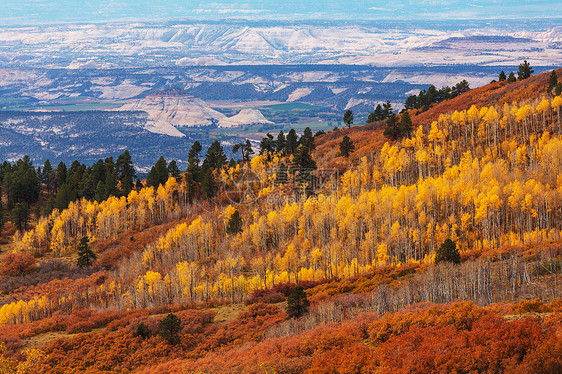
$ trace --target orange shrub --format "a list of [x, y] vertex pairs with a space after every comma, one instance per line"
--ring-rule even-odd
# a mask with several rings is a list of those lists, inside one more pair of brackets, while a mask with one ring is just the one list
[[31, 271], [35, 266], [35, 259], [31, 255], [24, 253], [17, 253], [13, 252], [6, 255], [3, 260], [2, 265], [0, 268], [0, 275], [16, 276], [23, 275]]

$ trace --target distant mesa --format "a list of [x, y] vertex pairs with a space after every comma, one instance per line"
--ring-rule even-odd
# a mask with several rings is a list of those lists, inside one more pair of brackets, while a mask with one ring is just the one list
[[263, 114], [259, 110], [255, 109], [243, 109], [237, 114], [231, 117], [225, 118], [218, 122], [219, 127], [232, 127], [248, 125], [261, 124], [273, 124], [274, 122], [267, 120]]
[[152, 94], [142, 99], [137, 100], [122, 106], [115, 110], [122, 111], [143, 111], [147, 113], [150, 120], [146, 127], [147, 130], [155, 133], [181, 137], [185, 135], [177, 128], [188, 127], [200, 127], [209, 126], [232, 127], [255, 124], [273, 124], [273, 122], [267, 120], [259, 110], [255, 109], [244, 109], [239, 113], [231, 117], [227, 117], [223, 114], [213, 109], [204, 101], [198, 98], [188, 95], [183, 92], [176, 90], [167, 90], [156, 94]]

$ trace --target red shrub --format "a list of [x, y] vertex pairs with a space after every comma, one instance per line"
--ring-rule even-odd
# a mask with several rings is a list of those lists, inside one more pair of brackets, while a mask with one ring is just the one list
[[23, 275], [31, 271], [35, 266], [35, 259], [31, 255], [23, 253], [15, 253], [13, 252], [6, 255], [4, 259], [0, 268], [0, 274], [3, 275], [16, 276]]

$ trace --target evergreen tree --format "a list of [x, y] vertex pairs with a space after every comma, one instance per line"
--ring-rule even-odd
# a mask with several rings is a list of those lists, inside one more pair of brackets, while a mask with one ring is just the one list
[[410, 110], [418, 108], [418, 104], [417, 103], [418, 99], [417, 95], [412, 95], [408, 97], [405, 102], [405, 107], [403, 107], [407, 110]]
[[180, 343], [180, 338], [179, 334], [181, 331], [181, 321], [174, 313], [170, 313], [159, 323], [159, 329], [161, 337], [167, 341], [170, 344], [174, 345]]
[[235, 210], [232, 214], [228, 222], [226, 229], [227, 233], [231, 235], [235, 235], [243, 231], [242, 227], [243, 223], [238, 210]]
[[260, 155], [268, 153], [273, 153], [275, 149], [275, 144], [273, 135], [272, 135], [268, 132], [265, 137], [261, 139], [260, 146]]
[[298, 138], [295, 130], [291, 129], [287, 135], [285, 148], [286, 154], [291, 155], [296, 151], [298, 144]]
[[314, 176], [311, 171], [318, 169], [316, 163], [313, 159], [307, 147], [301, 145], [297, 149], [294, 154], [293, 161], [291, 166], [290, 173], [295, 176], [295, 182], [300, 185], [306, 188], [307, 193], [311, 193], [313, 189]]
[[204, 161], [209, 168], [216, 169], [221, 169], [227, 162], [227, 158], [224, 152], [223, 148], [218, 140], [215, 140], [211, 145], [207, 151], [205, 160]]
[[461, 262], [460, 253], [456, 247], [456, 243], [450, 239], [446, 239], [441, 245], [439, 249], [437, 250], [435, 259], [435, 263], [438, 264], [444, 262], [451, 262], [457, 264]]
[[509, 83], [512, 83], [516, 81], [517, 80], [514, 73], [512, 72], [511, 71], [507, 79], [508, 84]]
[[464, 80], [462, 80], [453, 87], [454, 96], [456, 97], [457, 96], [469, 91], [470, 89], [468, 81]]
[[169, 174], [168, 173], [167, 163], [163, 156], [161, 156], [156, 163], [151, 169], [147, 177], [147, 185], [156, 188], [161, 184], [163, 185], [167, 182]]
[[554, 69], [549, 77], [548, 90], [548, 92], [551, 93], [558, 83], [558, 80], [557, 75], [555, 70]]
[[199, 141], [195, 141], [192, 146], [188, 154], [188, 164], [190, 165], [194, 165], [195, 167], [199, 167], [200, 161], [199, 155], [202, 150], [202, 147]]
[[374, 117], [375, 121], [379, 121], [385, 119], [384, 114], [385, 116], [382, 106], [379, 104], [378, 104], [373, 113], [374, 113]]
[[530, 63], [525, 60], [524, 61], [524, 62], [519, 65], [518, 76], [518, 80], [522, 80], [526, 79], [530, 77], [534, 71], [531, 67]]
[[216, 195], [217, 189], [216, 182], [212, 170], [208, 167], [204, 167], [202, 171], [203, 176], [201, 183], [201, 189], [204, 198], [210, 199]]
[[506, 80], [507, 78], [505, 72], [502, 70], [499, 75], [498, 80], [501, 82]]
[[201, 144], [197, 141], [195, 141], [190, 150], [188, 156], [188, 166], [186, 172], [187, 172], [186, 179], [188, 186], [189, 191], [190, 189], [190, 196], [192, 196], [191, 193], [194, 189], [194, 184], [200, 181], [201, 179], [199, 167], [200, 162], [199, 155], [202, 150]]
[[350, 128], [353, 123], [354, 117], [353, 113], [351, 110], [347, 110], [344, 114], [343, 118], [343, 122]]
[[4, 190], [7, 196], [8, 204], [8, 209], [12, 209], [15, 204], [22, 202], [28, 204], [32, 204], [38, 201], [40, 190], [40, 179], [28, 155], [19, 160], [18, 160], [14, 166], [4, 172], [3, 180]]
[[91, 266], [97, 257], [93, 251], [89, 247], [89, 239], [86, 235], [80, 239], [77, 250], [78, 250], [78, 254], [77, 265], [80, 267]]
[[382, 114], [383, 112], [383, 117], [380, 119], [385, 119], [390, 117], [393, 112], [392, 104], [391, 104], [389, 100], [387, 100], [387, 102], [383, 104], [383, 109]]
[[56, 195], [55, 200], [55, 206], [59, 211], [67, 208], [70, 202], [76, 200], [76, 196], [75, 192], [70, 184], [66, 183], [59, 189]]
[[130, 153], [126, 149], [117, 159], [115, 165], [116, 177], [120, 184], [120, 194], [123, 196], [127, 196], [132, 190], [134, 186], [134, 178], [136, 177], [136, 173], [132, 162]]
[[104, 182], [100, 180], [95, 187], [94, 196], [95, 201], [100, 202], [105, 200], [109, 197], [106, 191], [105, 184]]
[[293, 162], [293, 168], [304, 169], [315, 170], [317, 167], [316, 163], [311, 156], [308, 148], [304, 146], [299, 146], [296, 151], [294, 155]]
[[349, 157], [350, 153], [354, 151], [355, 147], [354, 143], [350, 140], [349, 136], [346, 135], [340, 143], [339, 146], [340, 150], [340, 154], [345, 157]]
[[314, 137], [310, 128], [306, 127], [304, 130], [303, 134], [299, 141], [300, 144], [306, 147], [310, 150], [312, 150], [315, 148], [314, 141]]
[[181, 182], [182, 178], [180, 171], [175, 160], [172, 160], [168, 165], [167, 170], [168, 168], [168, 175], [171, 177], [173, 177], [179, 182], [177, 183]]
[[137, 328], [133, 336], [136, 337], [141, 337], [142, 339], [146, 339], [150, 336], [150, 332], [145, 324], [141, 322], [137, 327]]
[[398, 127], [397, 119], [396, 118], [396, 114], [392, 113], [392, 115], [388, 118], [386, 123], [386, 127], [384, 131], [384, 136], [392, 140], [394, 140], [398, 139], [400, 135], [400, 131]]
[[115, 164], [113, 158], [114, 157], [110, 157], [105, 159], [104, 165], [105, 167], [105, 186], [108, 196], [115, 196], [118, 194], [117, 185], [117, 177], [115, 169]]
[[402, 113], [401, 118], [399, 125], [399, 135], [402, 137], [409, 137], [411, 133], [412, 129], [412, 122], [408, 111], [406, 111]]
[[306, 314], [310, 305], [310, 303], [302, 286], [295, 286], [287, 298], [287, 312], [290, 318], [298, 318]]
[[368, 116], [366, 122], [366, 124], [372, 123], [377, 121], [376, 117], [376, 113], [375, 112], [371, 112]]
[[41, 176], [41, 182], [44, 184], [48, 187], [49, 187], [52, 180], [54, 171], [50, 162], [48, 158], [44, 163]]
[[277, 139], [276, 140], [276, 151], [280, 153], [283, 152], [284, 152], [285, 148], [286, 140], [285, 136], [282, 130], [281, 130], [278, 135]]
[[[251, 155], [255, 153], [254, 152], [251, 145], [251, 143], [247, 138], [246, 142], [244, 142], [238, 143], [233, 146], [233, 153], [237, 153], [240, 149], [241, 152], [243, 162], [249, 162], [251, 158]], [[262, 148], [264, 140], [262, 140], [262, 144], [260, 144], [261, 152], [259, 153], [263, 153], [263, 148]], [[273, 139], [272, 135], [269, 140]], [[273, 149], [273, 145], [269, 148]]]
[[57, 174], [56, 181], [56, 189], [60, 188], [66, 181], [67, 172], [67, 168], [64, 162], [61, 161], [58, 165], [57, 167], [56, 174]]

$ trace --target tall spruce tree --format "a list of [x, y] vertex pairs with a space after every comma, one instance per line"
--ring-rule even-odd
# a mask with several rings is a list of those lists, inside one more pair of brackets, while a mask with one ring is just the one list
[[163, 185], [167, 182], [169, 175], [166, 161], [162, 155], [151, 169], [147, 177], [147, 185], [156, 188], [161, 184]]
[[134, 178], [136, 178], [136, 173], [132, 161], [130, 153], [126, 149], [117, 159], [115, 165], [116, 177], [120, 184], [120, 194], [127, 197], [134, 187]]
[[523, 60], [525, 61], [519, 65], [518, 74], [518, 80], [522, 80], [526, 79], [530, 77], [534, 71], [531, 66], [529, 62], [527, 60]]
[[506, 80], [507, 78], [505, 72], [502, 70], [499, 74], [498, 80], [501, 82]]
[[298, 137], [296, 132], [293, 128], [288, 133], [286, 140], [285, 147], [286, 154], [290, 155], [294, 154], [295, 150], [297, 149], [298, 143]]
[[347, 158], [350, 154], [354, 151], [355, 147], [354, 143], [350, 140], [349, 136], [346, 135], [340, 143], [339, 146], [341, 155]]
[[344, 124], [346, 124], [349, 129], [353, 123], [354, 119], [354, 116], [352, 110], [348, 110], [344, 113], [343, 120]]

